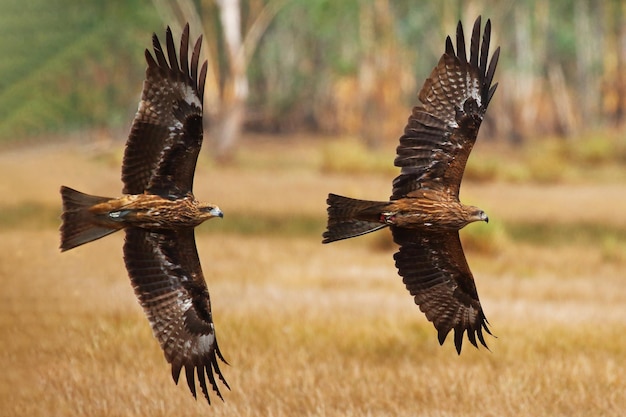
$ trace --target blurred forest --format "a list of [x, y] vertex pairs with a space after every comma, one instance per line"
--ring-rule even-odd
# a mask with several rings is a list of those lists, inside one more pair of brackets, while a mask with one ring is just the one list
[[621, 131], [626, 121], [626, 0], [565, 0], [537, 1], [453, 0], [433, 1], [411, 0], [122, 0], [81, 2], [74, 0], [2, 0], [0, 9], [0, 141], [9, 142], [89, 131], [118, 133], [128, 128], [138, 103], [145, 66], [143, 51], [149, 45], [152, 31], [163, 37], [166, 24], [178, 32], [186, 20], [191, 24], [192, 36], [205, 35], [204, 53], [210, 64], [205, 100], [208, 128], [220, 154], [228, 154], [235, 146], [238, 135], [243, 130], [282, 134], [303, 131], [354, 137], [373, 148], [398, 139], [411, 107], [416, 104], [418, 90], [443, 51], [445, 36], [453, 33], [460, 18], [468, 31], [477, 15], [492, 19], [492, 52], [498, 44], [502, 49], [496, 80], [500, 85], [481, 135], [494, 140], [519, 143], [541, 137], [577, 137], [591, 131]]

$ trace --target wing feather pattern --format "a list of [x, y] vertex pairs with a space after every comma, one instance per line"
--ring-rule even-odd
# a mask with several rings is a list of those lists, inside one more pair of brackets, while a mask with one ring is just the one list
[[[445, 52], [419, 92], [420, 105], [413, 109], [397, 150], [395, 165], [401, 168], [401, 173], [393, 182], [392, 200], [419, 198], [421, 189], [431, 189], [442, 193], [452, 200], [458, 200], [460, 185], [467, 160], [475, 142], [479, 128], [497, 85], [492, 83], [499, 55], [499, 47], [488, 60], [492, 24], [487, 21], [481, 41], [481, 17], [473, 24], [468, 57], [462, 23], [458, 24], [456, 34], [456, 50], [449, 36], [446, 40]], [[400, 275], [416, 303], [438, 330], [439, 343], [443, 343], [450, 331], [454, 329], [454, 341], [456, 349], [460, 354], [464, 332], [475, 347], [479, 341], [486, 348], [483, 331], [491, 334], [479, 300], [473, 277], [464, 255], [457, 230], [440, 229], [435, 224], [431, 230], [415, 230], [391, 227], [394, 241], [401, 247], [394, 257]]]
[[472, 274], [466, 261], [457, 231], [441, 232], [424, 235], [418, 235], [410, 229], [392, 227], [394, 241], [401, 247], [394, 257], [399, 273], [418, 307], [434, 325], [437, 330], [440, 344], [444, 342], [449, 332], [454, 329], [454, 341], [458, 354], [461, 350], [463, 335], [466, 331], [472, 345], [477, 346], [476, 337], [483, 346], [487, 347], [483, 334], [483, 330], [490, 334], [487, 320], [482, 310]]
[[210, 399], [205, 376], [207, 377], [213, 391], [222, 399], [215, 375], [230, 389], [219, 368], [218, 358], [226, 363], [218, 347], [213, 323], [209, 296], [198, 258], [193, 229], [172, 230], [155, 232], [137, 228], [128, 228], [126, 232], [126, 238], [124, 248], [124, 259], [134, 290], [169, 363], [172, 367], [172, 377], [177, 384], [183, 367], [190, 391], [196, 397], [195, 375], [206, 399], [210, 404]]
[[153, 34], [153, 44], [154, 56], [147, 50], [145, 52], [147, 67], [142, 96], [137, 113], [133, 122], [124, 155], [122, 170], [122, 178], [125, 194], [140, 194], [146, 191], [162, 195], [180, 196], [192, 191], [194, 172], [203, 137], [202, 121], [203, 97], [206, 74], [206, 60], [198, 72], [202, 37], [198, 38], [192, 53], [190, 66], [188, 60], [189, 38], [189, 26], [186, 25], [181, 36], [180, 49], [180, 64], [178, 60], [172, 34], [168, 26], [166, 33], [166, 50], [165, 53], [157, 36]]
[[446, 50], [424, 84], [419, 94], [421, 105], [414, 107], [397, 150], [395, 165], [401, 168], [401, 173], [394, 181], [391, 199], [395, 200], [409, 196], [412, 191], [423, 188], [443, 190], [457, 197], [466, 163], [475, 142], [480, 125], [497, 85], [491, 86], [499, 55], [499, 48], [495, 51], [487, 67], [491, 28], [491, 22], [487, 20], [481, 44], [480, 37], [481, 17], [474, 24], [470, 45], [469, 62], [466, 55], [465, 39], [462, 26], [459, 21], [456, 36], [456, 54], [450, 36], [446, 40]]

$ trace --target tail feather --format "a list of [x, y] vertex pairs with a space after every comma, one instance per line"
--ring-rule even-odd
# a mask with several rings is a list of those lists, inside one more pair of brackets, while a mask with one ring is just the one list
[[387, 227], [388, 225], [380, 222], [380, 214], [389, 203], [354, 199], [333, 194], [329, 194], [327, 201], [328, 206], [328, 222], [327, 229], [324, 233], [322, 243], [328, 243], [339, 240], [355, 237], [365, 234]]
[[62, 197], [63, 205], [62, 224], [60, 229], [61, 235], [61, 251], [65, 251], [100, 238], [101, 238], [120, 229], [108, 227], [100, 219], [88, 209], [96, 204], [102, 203], [110, 200], [109, 198], [89, 195], [80, 192], [68, 187], [62, 186], [60, 191]]

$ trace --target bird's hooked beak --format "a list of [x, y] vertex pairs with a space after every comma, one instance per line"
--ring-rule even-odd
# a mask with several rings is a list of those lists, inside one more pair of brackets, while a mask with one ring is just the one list
[[471, 216], [472, 220], [470, 221], [483, 221], [488, 224], [489, 220], [489, 219], [487, 215], [483, 210], [476, 208], [475, 208]]
[[210, 215], [214, 217], [218, 217], [223, 218], [224, 216], [223, 212], [218, 208], [220, 207], [213, 207], [209, 212]]

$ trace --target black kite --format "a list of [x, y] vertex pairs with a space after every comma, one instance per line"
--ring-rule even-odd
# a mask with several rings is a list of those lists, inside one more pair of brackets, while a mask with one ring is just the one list
[[479, 16], [473, 27], [468, 61], [461, 22], [457, 25], [456, 40], [456, 53], [451, 39], [447, 36], [445, 52], [419, 92], [420, 105], [414, 108], [400, 140], [394, 164], [401, 168], [401, 173], [393, 182], [393, 192], [389, 202], [381, 202], [358, 200], [331, 194], [328, 198], [328, 226], [323, 243], [354, 237], [387, 227], [391, 228], [393, 239], [400, 247], [394, 257], [399, 274], [416, 303], [438, 330], [438, 338], [441, 345], [453, 328], [456, 350], [460, 353], [465, 331], [472, 345], [477, 346], [476, 338], [486, 347], [482, 329], [491, 334], [479, 300], [473, 277], [465, 258], [457, 230], [474, 221], [488, 221], [487, 215], [477, 207], [463, 205], [459, 200], [459, 190], [466, 163], [476, 139], [479, 127], [498, 84], [491, 86], [499, 55], [499, 47], [488, 61], [491, 25], [487, 20], [481, 44], [480, 34], [481, 20]]
[[194, 227], [211, 218], [224, 216], [216, 205], [198, 202], [192, 194], [194, 172], [203, 138], [203, 99], [207, 62], [199, 67], [201, 36], [196, 42], [189, 62], [189, 25], [182, 32], [179, 63], [170, 27], [166, 33], [166, 51], [162, 47], [157, 37], [153, 35], [154, 56], [146, 49], [147, 70], [141, 100], [127, 142], [122, 166], [123, 196], [119, 198], [91, 196], [63, 186], [61, 190], [63, 205], [60, 248], [64, 251], [100, 238], [121, 229], [125, 229], [124, 259], [133, 288], [172, 369], [172, 376], [177, 384], [183, 367], [191, 393], [196, 397], [195, 376], [209, 404], [206, 376], [217, 395], [221, 398], [215, 375], [228, 387], [218, 365], [218, 358], [225, 362], [217, 344], [209, 296], [195, 244]]

